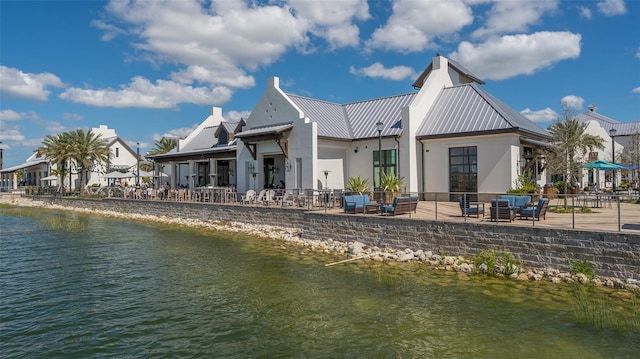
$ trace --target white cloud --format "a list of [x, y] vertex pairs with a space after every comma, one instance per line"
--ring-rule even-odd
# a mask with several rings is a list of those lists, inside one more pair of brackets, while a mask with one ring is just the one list
[[558, 114], [553, 110], [548, 107], [542, 110], [534, 111], [528, 108], [520, 112], [524, 116], [530, 120], [537, 123], [553, 121], [558, 119]]
[[524, 1], [496, 1], [488, 12], [485, 26], [475, 31], [473, 35], [477, 37], [483, 37], [493, 35], [497, 35], [515, 32], [523, 32], [527, 30], [529, 25], [538, 23], [543, 15], [557, 11], [558, 0], [540, 0], [532, 1], [526, 0]]
[[384, 26], [375, 30], [370, 40], [365, 43], [369, 49], [377, 48], [407, 52], [417, 52], [434, 46], [433, 41], [435, 37], [454, 34], [473, 22], [471, 10], [462, 0], [450, 0], [446, 1], [436, 0], [428, 0], [417, 2], [413, 0], [396, 0], [393, 5], [393, 12]]
[[152, 140], [157, 141], [164, 137], [165, 138], [176, 138], [176, 139], [180, 138], [184, 139], [194, 131], [199, 125], [198, 123], [194, 123], [191, 127], [187, 127], [172, 129], [168, 131], [161, 135], [156, 133], [152, 135]]
[[491, 38], [485, 42], [477, 45], [465, 41], [460, 43], [457, 50], [449, 56], [468, 68], [481, 78], [486, 79], [501, 80], [524, 74], [530, 75], [539, 70], [552, 66], [559, 61], [579, 57], [581, 44], [581, 35], [568, 32], [539, 32], [529, 35], [513, 35]]
[[0, 91], [5, 93], [11, 97], [41, 101], [47, 101], [51, 91], [47, 90], [47, 87], [64, 87], [62, 81], [56, 76], [50, 73], [25, 73], [18, 69], [8, 67], [0, 65]]
[[39, 115], [34, 111], [22, 112], [17, 112], [13, 110], [2, 110], [0, 113], [0, 120], [8, 121], [31, 120], [35, 120], [39, 119]]
[[247, 88], [255, 86], [255, 79], [251, 76], [247, 75], [242, 71], [234, 66], [223, 71], [219, 69], [214, 70], [205, 68], [201, 66], [194, 65], [182, 70], [175, 72], [171, 75], [172, 79], [181, 83], [188, 84], [192, 83], [193, 80], [203, 83], [213, 83], [236, 88]]
[[106, 22], [100, 18], [99, 20], [93, 20], [91, 23], [92, 26], [97, 28], [103, 31], [104, 33], [100, 39], [104, 41], [109, 41], [118, 36], [126, 34], [126, 31]]
[[580, 111], [583, 107], [584, 103], [584, 99], [578, 96], [573, 95], [570, 95], [566, 96], [561, 99], [561, 103], [562, 107], [570, 111]]
[[597, 9], [603, 14], [607, 16], [612, 16], [621, 15], [626, 13], [626, 6], [624, 0], [606, 0], [597, 4]]
[[409, 67], [405, 66], [397, 66], [390, 68], [385, 68], [381, 63], [377, 62], [365, 68], [356, 68], [352, 66], [350, 69], [350, 73], [359, 76], [364, 76], [376, 78], [377, 77], [392, 80], [403, 80], [407, 78], [414, 77], [415, 73], [413, 69]]
[[306, 20], [309, 25], [309, 31], [315, 35], [324, 38], [329, 44], [331, 48], [338, 48], [352, 46], [357, 46], [359, 43], [359, 28], [351, 22], [353, 19], [362, 20], [366, 20], [370, 19], [368, 3], [364, 0], [321, 1], [297, 0], [289, 0], [289, 3], [295, 12], [296, 17], [301, 20]]
[[4, 142], [8, 141], [17, 142], [24, 141], [25, 137], [21, 132], [19, 127], [15, 126], [7, 126], [3, 124], [2, 127], [2, 131], [0, 131], [0, 141]]
[[586, 7], [578, 7], [580, 14], [583, 18], [590, 19], [592, 18], [592, 14], [591, 9], [590, 9]]
[[635, 87], [637, 88], [632, 89], [632, 93], [640, 93], [640, 87]]
[[74, 113], [64, 113], [63, 115], [63, 119], [67, 120], [80, 121], [84, 120], [84, 116]]
[[638, 49], [638, 51], [636, 53], [636, 57], [639, 58], [640, 58], [640, 49]]
[[[129, 26], [128, 32], [140, 40], [134, 43], [135, 50], [142, 52], [141, 58], [150, 57], [157, 61], [163, 61], [181, 64], [188, 67], [174, 76], [187, 84], [190, 75], [194, 75], [193, 80], [231, 86], [231, 77], [240, 77], [239, 86], [245, 87], [254, 81], [244, 71], [255, 71], [259, 66], [271, 64], [278, 59], [291, 47], [304, 48], [308, 42], [306, 34], [309, 27], [308, 21], [296, 18], [288, 5], [279, 6], [271, 5], [260, 6], [256, 3], [247, 4], [238, 0], [216, 1], [210, 2], [207, 9], [202, 1], [190, 0], [168, 2], [154, 1], [111, 1], [106, 8], [110, 15], [123, 22], [123, 26]], [[189, 67], [198, 66], [214, 76], [205, 78], [198, 75], [204, 72]]]
[[224, 115], [225, 119], [232, 122], [236, 122], [241, 120], [242, 119], [247, 119], [251, 113], [251, 111], [229, 111]]
[[109, 89], [91, 90], [93, 89], [70, 88], [60, 94], [60, 98], [77, 103], [81, 103], [93, 106], [122, 108], [127, 107], [132, 107], [162, 109], [173, 109], [180, 103], [207, 104], [222, 104], [230, 99], [232, 92], [227, 87], [219, 86], [212, 89], [204, 87], [193, 87], [172, 81], [158, 80], [154, 83], [143, 77], [134, 77], [128, 85], [123, 85], [120, 90]]

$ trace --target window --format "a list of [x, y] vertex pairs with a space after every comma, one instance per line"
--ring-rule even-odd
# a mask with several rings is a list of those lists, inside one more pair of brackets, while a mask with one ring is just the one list
[[216, 162], [217, 174], [217, 178], [216, 176], [218, 186], [229, 186], [230, 164], [228, 160], [217, 160]]
[[397, 175], [397, 152], [396, 148], [391, 150], [382, 150], [382, 161], [380, 161], [379, 151], [373, 151], [373, 168], [374, 188], [379, 188], [380, 186], [379, 180], [380, 182], [381, 173]]
[[450, 199], [454, 201], [459, 197], [462, 192], [473, 192], [477, 193], [478, 188], [477, 183], [477, 146], [471, 146], [469, 147], [458, 147], [449, 149], [449, 172], [450, 192], [453, 192]]
[[119, 149], [117, 146], [115, 149], [115, 156], [116, 158], [119, 157]]
[[218, 145], [225, 145], [229, 142], [228, 139], [228, 135], [226, 131], [225, 130], [221, 130], [219, 135], [218, 138]]

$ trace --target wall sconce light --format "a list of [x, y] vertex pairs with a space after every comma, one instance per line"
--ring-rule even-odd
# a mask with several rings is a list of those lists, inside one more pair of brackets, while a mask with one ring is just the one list
[[354, 150], [354, 153], [358, 153], [359, 148], [358, 147], [357, 145]]
[[288, 158], [285, 163], [285, 170], [288, 172], [290, 172], [292, 167], [291, 162]]
[[252, 175], [254, 172], [254, 167], [253, 163], [249, 163], [248, 168], [249, 171]]
[[230, 176], [234, 176], [234, 169], [233, 167], [229, 167], [229, 174]]
[[280, 170], [279, 166], [276, 164], [274, 166], [274, 172], [278, 173]]

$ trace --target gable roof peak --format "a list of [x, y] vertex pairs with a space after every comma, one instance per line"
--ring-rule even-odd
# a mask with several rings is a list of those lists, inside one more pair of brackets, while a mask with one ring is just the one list
[[473, 82], [480, 84], [485, 84], [485, 82], [463, 66], [454, 60], [448, 58], [437, 53], [429, 65], [418, 77], [413, 84], [414, 88], [418, 89], [422, 88], [423, 84], [430, 73], [436, 70], [446, 70], [451, 69], [459, 74], [462, 81], [466, 83]]

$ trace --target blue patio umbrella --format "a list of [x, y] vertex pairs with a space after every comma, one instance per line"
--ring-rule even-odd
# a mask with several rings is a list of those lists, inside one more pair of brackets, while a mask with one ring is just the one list
[[[582, 166], [584, 168], [590, 169], [605, 170], [609, 170], [616, 171], [614, 170], [624, 169], [625, 167], [620, 165], [608, 162], [601, 160], [594, 160], [596, 161], [589, 162]], [[599, 184], [598, 182], [598, 186], [599, 188]]]
[[581, 167], [590, 169], [609, 170], [614, 170], [625, 169], [625, 167], [624, 166], [608, 162], [601, 160], [597, 160], [585, 164]]

